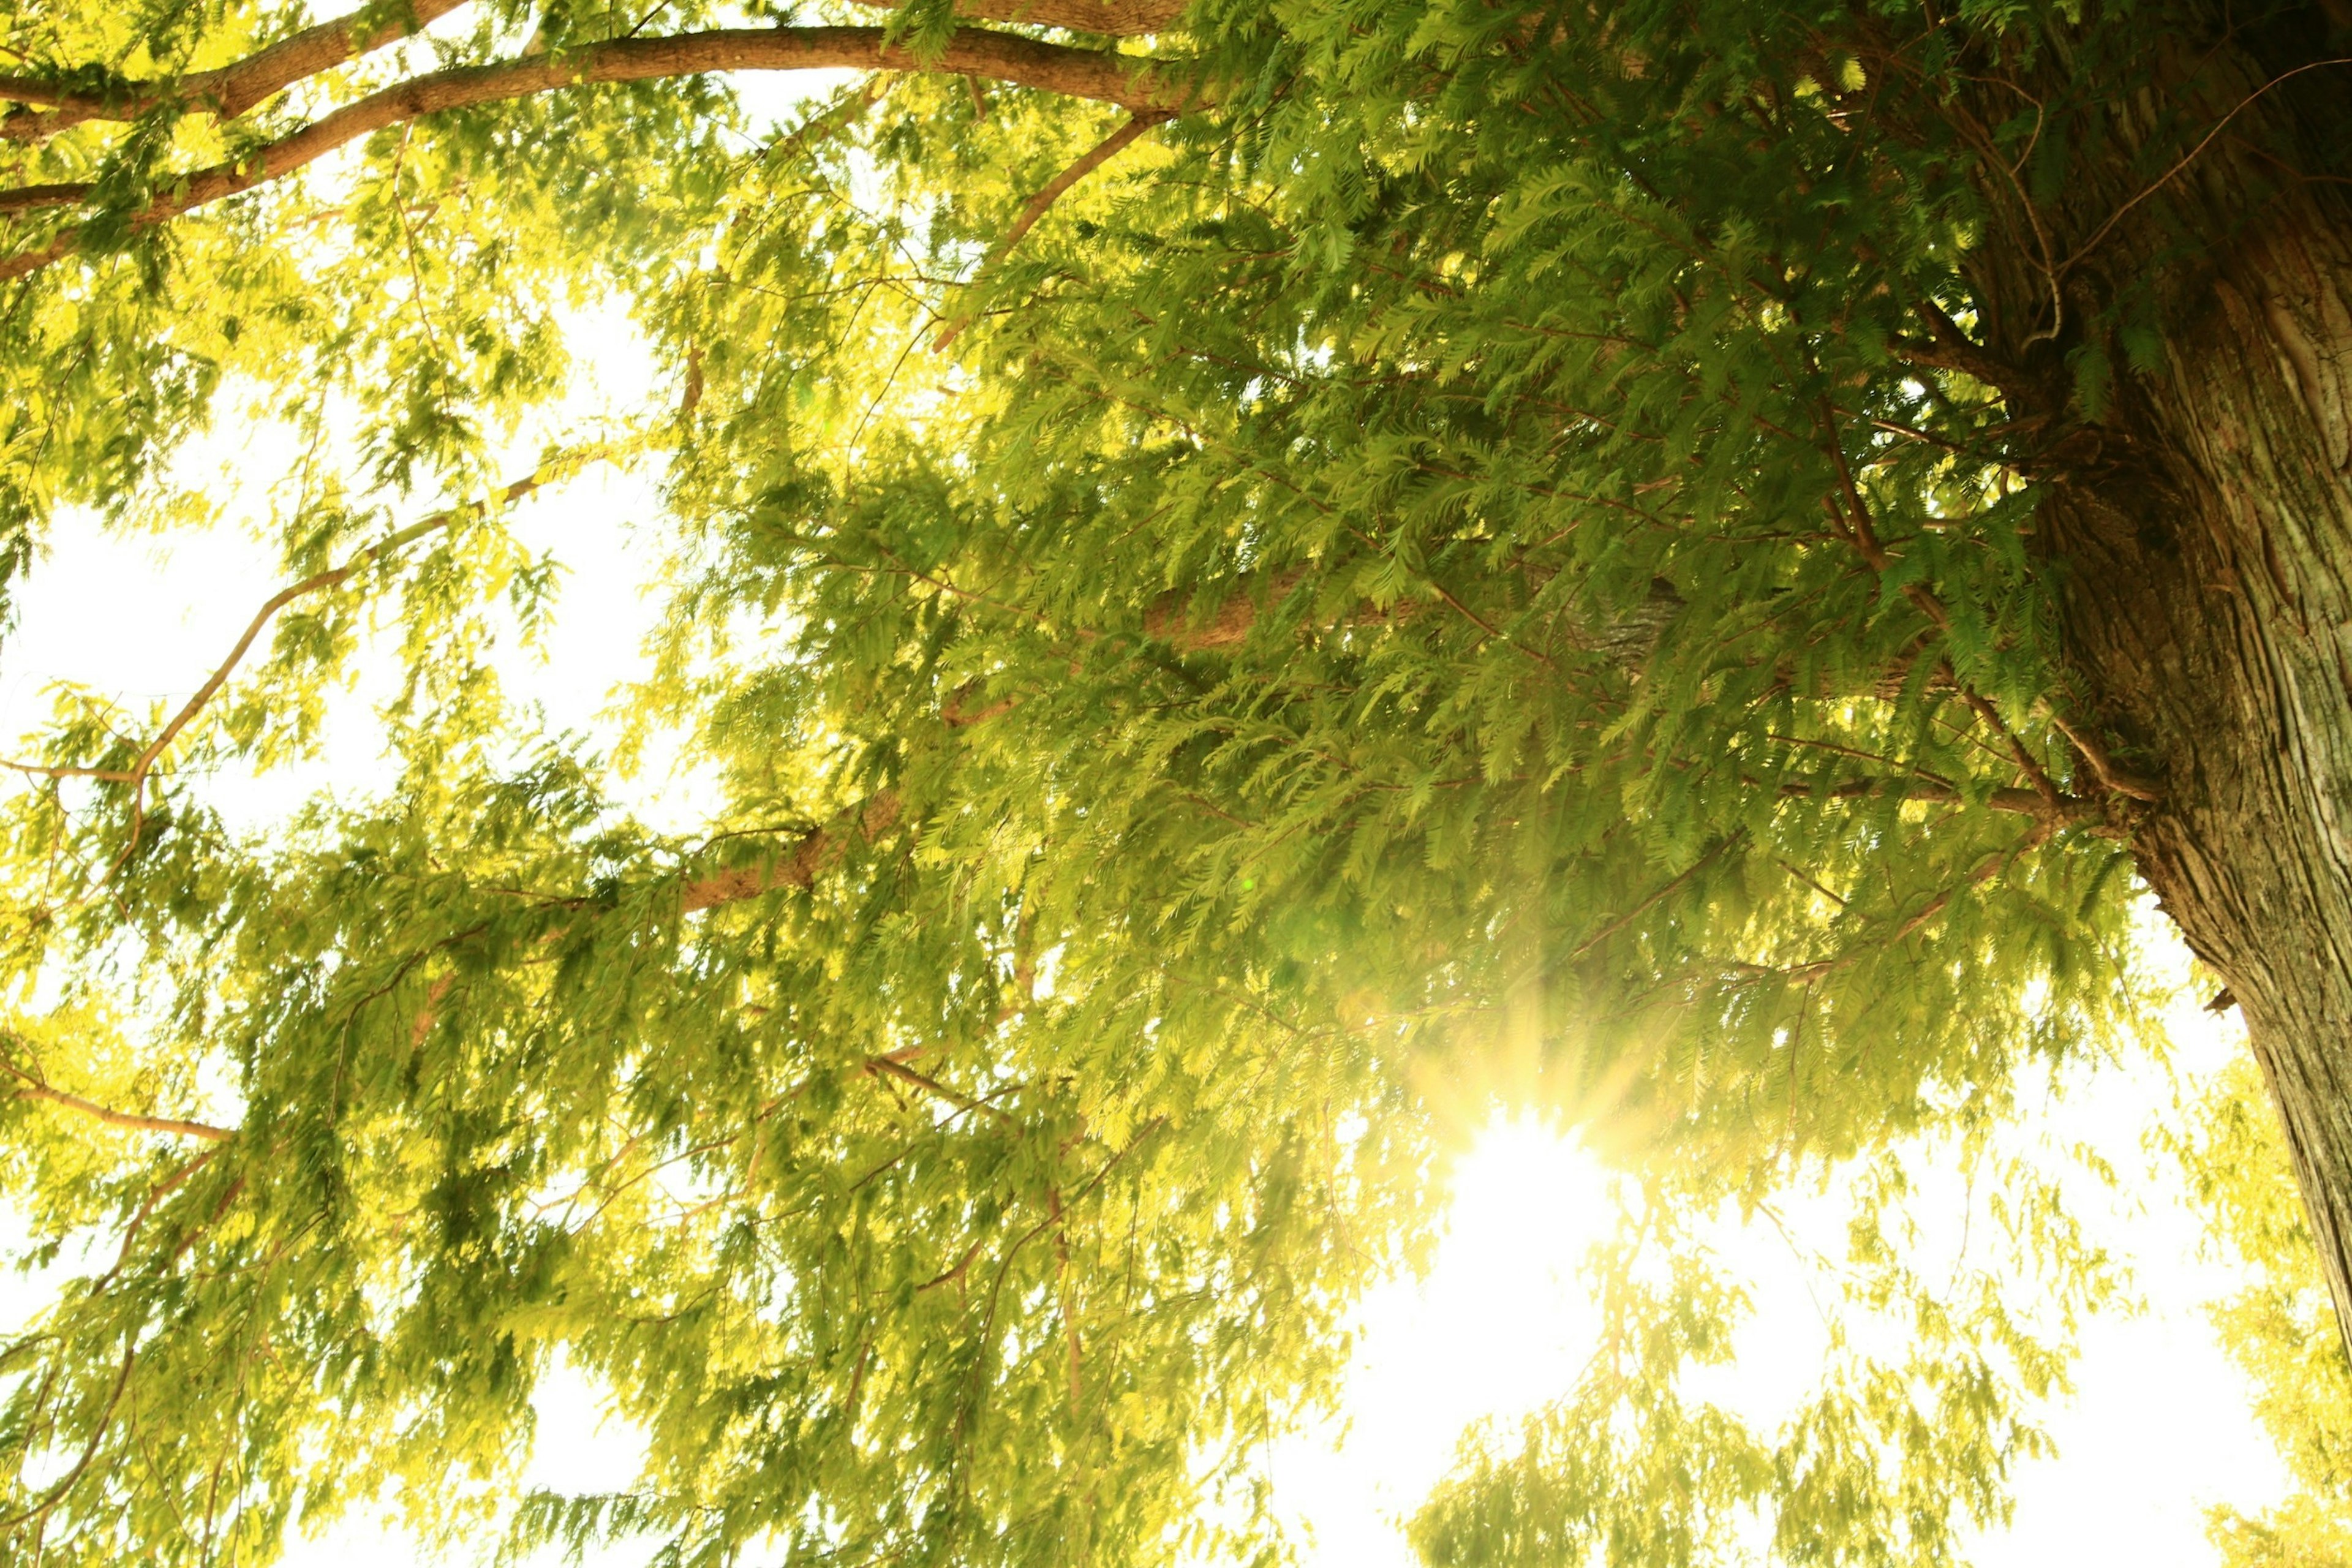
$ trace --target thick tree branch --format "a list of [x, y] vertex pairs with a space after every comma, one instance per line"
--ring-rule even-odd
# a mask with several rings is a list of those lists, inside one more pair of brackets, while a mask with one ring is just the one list
[[[872, 26], [712, 31], [598, 44], [549, 56], [440, 71], [396, 84], [357, 100], [235, 162], [195, 172], [129, 218], [132, 228], [151, 227], [196, 208], [276, 180], [376, 131], [445, 111], [583, 85], [640, 81], [724, 71], [858, 68], [936, 72], [985, 78], [1066, 96], [1116, 103], [1139, 114], [1166, 115], [1202, 103], [1199, 92], [1140, 58], [977, 29], [961, 29], [937, 55], [919, 56]], [[73, 253], [82, 239], [79, 226], [68, 226], [47, 246], [0, 261], [0, 280], [37, 271]]]
[[884, 791], [870, 798], [855, 815], [834, 827], [813, 827], [802, 835], [789, 854], [759, 865], [725, 869], [687, 883], [681, 890], [681, 912], [691, 913], [779, 890], [808, 889], [821, 873], [840, 860], [852, 837], [867, 839], [877, 837], [898, 822], [901, 807], [895, 792]]
[[1917, 308], [1932, 334], [1932, 342], [1905, 338], [1891, 340], [1889, 349], [1899, 358], [1915, 364], [1959, 372], [2001, 394], [2019, 414], [2044, 413], [2045, 395], [2022, 372], [1974, 343], [1951, 318], [1932, 301], [1922, 301]]
[[1019, 244], [1062, 195], [1152, 127], [1169, 116], [1164, 112], [1139, 112], [1073, 163], [1032, 197], [998, 244], [993, 259], [999, 259]]
[[464, 4], [466, 0], [411, 0], [411, 16], [360, 34], [358, 12], [312, 26], [231, 65], [173, 79], [122, 84], [120, 91], [102, 95], [65, 93], [26, 79], [0, 78], [0, 99], [42, 107], [14, 111], [0, 119], [0, 140], [37, 141], [92, 120], [128, 121], [171, 101], [231, 120], [300, 80], [402, 39]]
[[40, 184], [0, 190], [0, 215], [53, 207], [77, 205], [87, 198], [91, 187], [86, 183], [65, 183], [61, 184]]
[[14, 1091], [16, 1097], [46, 1101], [68, 1109], [118, 1129], [190, 1136], [211, 1142], [224, 1141], [233, 1136], [235, 1130], [183, 1119], [149, 1116], [119, 1110], [47, 1085], [28, 1080]]
[[[887, 831], [898, 820], [902, 806], [895, 792], [885, 790], [830, 825], [803, 830], [787, 853], [759, 863], [719, 870], [685, 882], [680, 889], [680, 913], [690, 914], [783, 890], [806, 890], [823, 872], [839, 862], [854, 840], [869, 840]], [[422, 1044], [436, 1025], [455, 983], [446, 974], [431, 983], [424, 1005], [410, 1024], [412, 1045]]]

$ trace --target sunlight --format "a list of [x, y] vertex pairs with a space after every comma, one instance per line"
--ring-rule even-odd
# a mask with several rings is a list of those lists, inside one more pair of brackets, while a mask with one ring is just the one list
[[[1497, 1110], [1493, 1078], [1421, 1086], [1465, 1150], [1453, 1163], [1442, 1233], [1426, 1275], [1384, 1282], [1360, 1304], [1353, 1357], [1336, 1415], [1275, 1445], [1265, 1459], [1275, 1498], [1310, 1568], [1408, 1568], [1414, 1561], [1400, 1527], [1454, 1464], [1464, 1432], [1483, 1421], [1513, 1422], [1570, 1390], [1591, 1352], [1595, 1321], [1579, 1266], [1614, 1219], [1609, 1174], [1573, 1133], [1528, 1110]], [[2246, 1415], [2244, 1383], [2221, 1359], [2197, 1306], [2228, 1283], [2194, 1260], [2195, 1224], [2151, 1199], [2158, 1212], [2110, 1216], [2106, 1230], [2163, 1309], [2103, 1322], [2086, 1338], [2078, 1403], [2053, 1418], [2063, 1453], [2022, 1473], [2016, 1528], [1986, 1543], [2004, 1568], [2081, 1561], [2095, 1549], [2144, 1564], [2210, 1563], [2200, 1514], [2213, 1501], [2257, 1504], [2279, 1489], [2278, 1465]], [[49, 680], [76, 679], [139, 704], [178, 701], [194, 670], [210, 669], [274, 576], [269, 552], [235, 528], [152, 537], [61, 531], [42, 568], [44, 592], [24, 604], [0, 689], [0, 726], [12, 737], [39, 722]], [[570, 568], [540, 657], [506, 660], [508, 690], [557, 728], [595, 735], [612, 688], [631, 676], [650, 611], [639, 593], [647, 576], [628, 524], [659, 513], [649, 481], [595, 473], [514, 512], [511, 528]], [[1706, 1375], [1707, 1394], [1768, 1423], [1801, 1397], [1815, 1379], [1822, 1333], [1787, 1240], [1761, 1226], [1717, 1228], [1714, 1242], [1758, 1300], [1738, 1364]], [[572, 1493], [625, 1487], [644, 1449], [640, 1436], [604, 1417], [594, 1389], [562, 1367], [541, 1382], [529, 1483]], [[320, 754], [267, 779], [226, 781], [215, 798], [245, 828], [265, 829], [321, 784], [348, 791], [381, 781], [380, 739], [363, 710], [333, 728]], [[387, 1568], [417, 1561], [415, 1543], [395, 1530], [355, 1516], [295, 1548], [295, 1568]], [[2065, 1114], [2127, 1155], [2165, 1090], [2116, 1072]], [[2193, 1076], [2242, 1046], [2193, 1006], [2171, 1022]], [[672, 778], [641, 779], [629, 804], [656, 821], [690, 827], [701, 797]], [[274, 472], [271, 432], [246, 430], [201, 445], [190, 460]], [[616, 323], [606, 344], [617, 385], [640, 346]], [[87, 605], [109, 603], [123, 635], [89, 637]], [[37, 1283], [0, 1293], [9, 1318], [26, 1316], [42, 1296]], [[590, 1555], [599, 1564], [640, 1562], [644, 1549], [620, 1545]], [[1528, 1089], [1532, 1062], [1508, 1081]]]
[[1303, 1529], [1306, 1560], [1318, 1564], [1404, 1568], [1415, 1561], [1397, 1526], [1451, 1466], [1459, 1435], [1475, 1420], [1525, 1415], [1572, 1383], [1591, 1344], [1592, 1321], [1576, 1276], [1583, 1254], [1608, 1228], [1612, 1215], [1606, 1173], [1573, 1138], [1523, 1112], [1496, 1116], [1454, 1167], [1445, 1232], [1426, 1279], [1393, 1280], [1370, 1293], [1360, 1310], [1357, 1352], [1345, 1392], [1343, 1417], [1278, 1445], [1273, 1459], [1276, 1504]]

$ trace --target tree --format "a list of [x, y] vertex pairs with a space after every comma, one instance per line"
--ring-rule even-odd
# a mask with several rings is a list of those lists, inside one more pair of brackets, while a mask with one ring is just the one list
[[[51, 1259], [108, 1245], [7, 1356], [12, 1538], [55, 1561], [264, 1559], [288, 1524], [389, 1488], [445, 1518], [493, 1503], [448, 1481], [511, 1458], [534, 1377], [558, 1352], [602, 1374], [654, 1439], [639, 1490], [525, 1508], [525, 1538], [650, 1531], [684, 1562], [761, 1548], [859, 1561], [1137, 1561], [1261, 1541], [1252, 1445], [1331, 1377], [1349, 1292], [1416, 1246], [1433, 1205], [1433, 1079], [1484, 1070], [1574, 1112], [1630, 1172], [1612, 1361], [1510, 1454], [1478, 1460], [1420, 1527], [1437, 1561], [1603, 1549], [1618, 1562], [1713, 1561], [1759, 1510], [1787, 1561], [1944, 1562], [1958, 1520], [1994, 1517], [2074, 1317], [2109, 1288], [2011, 1133], [2020, 1093], [2133, 1027], [2135, 873], [2227, 985], [2265, 1071], [2339, 1321], [2352, 1313], [2352, 1096], [2342, 1086], [2352, 676], [2338, 645], [2352, 492], [2345, 16], [2336, 5], [1556, 5], [991, 0], [800, 25], [777, 7], [383, 0], [330, 20], [235, 6], [50, 5], [11, 13], [1, 521], [20, 599], [52, 529], [203, 515], [173, 461], [205, 428], [251, 417], [297, 437], [268, 527], [293, 576], [186, 703], [143, 716], [68, 691], [8, 818], [13, 1180]], [[675, 539], [665, 637], [622, 752], [678, 734], [722, 798], [705, 828], [664, 834], [613, 805], [612, 764], [506, 710], [491, 645], [553, 588], [502, 524], [529, 494], [602, 460], [657, 472]], [[1854, 1300], [1909, 1318], [1906, 1357], [1850, 1357], [1785, 1433], [1759, 1435], [1681, 1393], [1681, 1370], [1722, 1352], [1738, 1293], [1676, 1237], [1691, 1215], [1829, 1179], [1854, 1184]], [[207, 779], [311, 747], [369, 616], [397, 627], [406, 682], [382, 715], [398, 783], [254, 840], [228, 829]], [[639, 419], [554, 440], [528, 475], [495, 460], [564, 390], [567, 322], [619, 300], [673, 377]], [[1959, 1289], [1925, 1283], [1890, 1216], [1928, 1144], [1990, 1174], [2006, 1249]], [[856, 75], [786, 134], [751, 145], [728, 74], [825, 67]]]

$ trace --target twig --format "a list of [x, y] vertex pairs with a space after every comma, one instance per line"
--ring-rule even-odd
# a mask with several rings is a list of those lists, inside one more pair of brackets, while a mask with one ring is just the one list
[[2123, 217], [2176, 177], [2199, 156], [2235, 117], [2274, 88], [2301, 74], [2326, 68], [2352, 65], [2352, 56], [2311, 62], [2283, 73], [2258, 88], [2221, 117], [2197, 144], [2179, 159], [2167, 172], [2117, 208], [2084, 243], [2056, 266], [2061, 277], [2096, 247]]

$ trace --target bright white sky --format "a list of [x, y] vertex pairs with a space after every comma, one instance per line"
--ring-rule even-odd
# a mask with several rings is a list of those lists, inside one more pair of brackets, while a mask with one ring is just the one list
[[[1529, 1122], [1497, 1115], [1459, 1165], [1446, 1237], [1427, 1279], [1390, 1282], [1363, 1303], [1360, 1348], [1346, 1386], [1344, 1423], [1281, 1446], [1268, 1458], [1280, 1505], [1298, 1521], [1309, 1568], [1406, 1568], [1412, 1561], [1395, 1523], [1446, 1469], [1459, 1433], [1480, 1416], [1517, 1415], [1569, 1391], [1590, 1348], [1591, 1325], [1574, 1268], [1608, 1211], [1598, 1173], [1572, 1142]], [[2152, 1075], [2114, 1075], [2076, 1097], [2066, 1112], [2147, 1194], [2145, 1213], [2101, 1217], [2102, 1239], [2134, 1265], [2148, 1311], [2094, 1321], [2079, 1373], [2080, 1396], [2055, 1419], [2060, 1455], [2025, 1471], [2014, 1528], [1978, 1551], [1980, 1563], [2011, 1568], [2126, 1563], [2147, 1568], [2210, 1563], [2203, 1510], [2225, 1501], [2252, 1511], [2284, 1493], [2284, 1474], [2247, 1413], [2246, 1388], [2215, 1347], [2200, 1309], [2231, 1281], [2196, 1256], [2196, 1224], [2175, 1202], [2137, 1141], [2168, 1089]], [[278, 583], [266, 549], [233, 531], [167, 541], [112, 538], [68, 523], [18, 594], [22, 626], [0, 648], [0, 739], [13, 740], [45, 714], [47, 684], [68, 679], [132, 700], [182, 700]], [[518, 664], [509, 688], [541, 704], [551, 726], [591, 731], [613, 687], [628, 676], [653, 608], [639, 594], [654, 552], [633, 530], [659, 528], [649, 486], [593, 472], [518, 509], [517, 531], [571, 568], [542, 662]], [[1727, 1247], [1759, 1270], [1760, 1310], [1730, 1393], [1767, 1408], [1805, 1388], [1818, 1337], [1803, 1287], [1776, 1237], [1748, 1237]], [[629, 1434], [600, 1427], [593, 1392], [567, 1376], [545, 1390], [532, 1481], [565, 1489], [604, 1490], [633, 1478]], [[334, 727], [326, 756], [292, 778], [234, 791], [236, 816], [259, 827], [318, 786], [364, 786], [381, 773], [364, 700]], [[294, 1568], [391, 1568], [417, 1561], [412, 1543], [362, 1521], [295, 1550]], [[644, 361], [624, 322], [582, 323], [604, 342], [576, 409], [634, 403], [645, 394]], [[275, 477], [280, 456], [266, 435], [211, 444], [224, 500]], [[2184, 1071], [2212, 1071], [2243, 1045], [2227, 1026], [2191, 1011], [2176, 1021]], [[654, 777], [640, 786], [648, 816], [690, 824], [692, 789]], [[807, 88], [762, 83], [765, 108], [781, 112]], [[0, 1319], [16, 1320], [34, 1302], [0, 1281]]]

